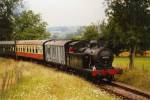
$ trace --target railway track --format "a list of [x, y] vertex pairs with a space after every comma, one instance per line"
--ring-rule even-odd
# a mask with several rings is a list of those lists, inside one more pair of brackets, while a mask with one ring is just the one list
[[99, 87], [103, 89], [104, 89], [104, 90], [116, 95], [119, 96], [124, 100], [150, 100], [150, 93], [142, 91], [133, 87], [129, 86], [128, 85], [117, 82], [113, 82], [111, 83], [100, 84]]

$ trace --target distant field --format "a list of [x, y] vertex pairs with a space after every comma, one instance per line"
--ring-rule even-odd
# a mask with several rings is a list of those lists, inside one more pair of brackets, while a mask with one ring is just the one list
[[[2, 77], [0, 77], [0, 80], [1, 80], [3, 76], [5, 76], [7, 70], [10, 70], [8, 71], [11, 77], [6, 83], [10, 83], [7, 86], [8, 88], [4, 91], [2, 92], [1, 88], [0, 90], [0, 100], [2, 99], [3, 100], [114, 100], [118, 99], [114, 96], [110, 95], [104, 91], [101, 90], [94, 85], [79, 77], [58, 71], [57, 69], [48, 68], [44, 66], [27, 62], [20, 61], [16, 61], [9, 59], [0, 58], [0, 74]], [[10, 80], [14, 80], [15, 76], [18, 76], [16, 68], [21, 71], [21, 76], [18, 82], [13, 82]], [[0, 86], [1, 87], [2, 85], [2, 81], [0, 81]], [[11, 73], [12, 71], [13, 73], [12, 75]], [[10, 84], [11, 86], [8, 87]], [[14, 73], [13, 71], [14, 69]]]
[[[135, 67], [141, 69], [146, 69], [150, 70], [150, 57], [136, 57], [135, 60]], [[129, 62], [129, 58], [127, 57], [117, 57], [114, 59], [113, 66], [125, 68], [128, 68]]]

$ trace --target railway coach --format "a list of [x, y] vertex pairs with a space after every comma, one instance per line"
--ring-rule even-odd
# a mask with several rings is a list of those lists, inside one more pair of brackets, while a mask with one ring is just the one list
[[19, 40], [17, 41], [16, 42], [16, 56], [21, 57], [30, 58], [38, 60], [44, 60], [43, 51], [43, 43], [47, 41], [48, 40]]
[[45, 59], [44, 60], [49, 63], [53, 63], [61, 65], [66, 65], [66, 54], [68, 47], [68, 43], [72, 42], [70, 41], [72, 40], [51, 40], [49, 41], [48, 41], [43, 44], [44, 48], [44, 55]]
[[15, 45], [15, 41], [0, 41], [0, 55], [3, 56], [7, 57], [11, 56], [15, 56], [16, 54]]

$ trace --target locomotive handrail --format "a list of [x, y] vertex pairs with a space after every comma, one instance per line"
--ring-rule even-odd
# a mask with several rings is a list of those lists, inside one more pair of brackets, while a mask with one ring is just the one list
[[84, 53], [74, 53], [70, 52], [72, 53], [65, 53], [67, 54], [78, 55], [88, 55]]

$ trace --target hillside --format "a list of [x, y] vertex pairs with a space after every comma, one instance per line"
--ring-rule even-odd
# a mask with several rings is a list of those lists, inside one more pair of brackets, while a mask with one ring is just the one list
[[57, 27], [50, 27], [46, 30], [48, 30], [48, 32], [50, 32], [52, 36], [50, 36], [54, 39], [56, 38], [63, 39], [69, 37], [71, 35], [75, 35], [81, 33], [79, 32], [84, 30], [84, 26], [67, 26], [69, 27], [65, 26], [59, 26]]

